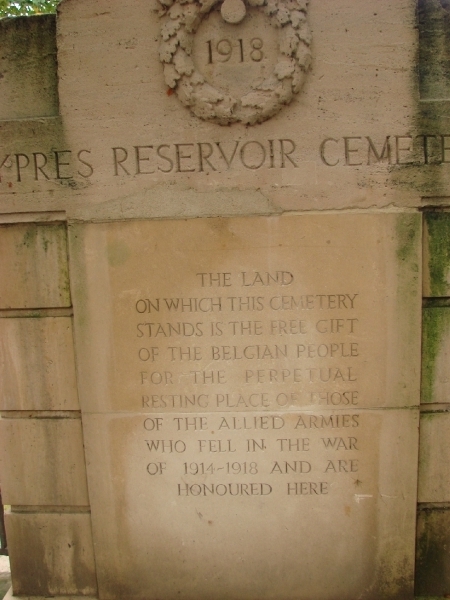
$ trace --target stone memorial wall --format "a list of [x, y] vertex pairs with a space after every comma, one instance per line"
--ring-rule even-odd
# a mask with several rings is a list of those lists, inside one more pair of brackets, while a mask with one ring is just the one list
[[280, 0], [62, 0], [57, 15], [0, 20], [0, 427], [1, 485], [12, 571], [10, 598], [66, 597], [106, 600], [354, 600], [409, 599], [450, 594], [449, 397], [450, 150], [447, 39], [450, 34], [450, 8], [445, 0], [354, 1]]

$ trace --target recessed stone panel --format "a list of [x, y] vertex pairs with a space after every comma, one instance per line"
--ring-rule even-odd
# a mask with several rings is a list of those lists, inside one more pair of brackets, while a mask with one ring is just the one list
[[47, 318], [0, 318], [0, 406], [2, 410], [78, 410], [79, 406], [76, 385], [72, 327], [71, 317]]
[[44, 225], [32, 223], [0, 226], [0, 309], [61, 307], [70, 305], [70, 297], [65, 226], [61, 224]]
[[81, 423], [80, 419], [43, 418], [39, 419], [16, 418], [10, 419], [2, 418], [0, 422], [1, 433], [0, 448], [2, 492], [3, 502], [10, 505], [54, 505], [83, 506], [89, 505], [87, 494]]
[[80, 388], [100, 595], [108, 599], [183, 598], [294, 599], [301, 593], [315, 600], [356, 597], [364, 592], [367, 599], [412, 597], [420, 356], [420, 220], [414, 215], [334, 215], [81, 225], [70, 227], [70, 244], [73, 260], [75, 324]]
[[19, 596], [77, 596], [96, 596], [96, 583], [91, 528], [91, 518], [89, 514], [61, 514], [53, 513], [31, 514], [18, 514], [10, 513], [5, 516], [11, 565], [13, 594]]
[[448, 470], [448, 466], [450, 462], [450, 412], [430, 412], [421, 414], [420, 429], [419, 481], [418, 492], [418, 502], [450, 502], [450, 480]]
[[421, 403], [450, 403], [450, 307], [423, 308], [423, 326], [421, 398]]
[[425, 297], [443, 297], [450, 296], [450, 212], [426, 212], [424, 215], [424, 242], [423, 263], [424, 267], [423, 272], [423, 293]]
[[450, 593], [450, 511], [448, 507], [442, 508], [436, 507], [426, 509], [422, 508], [418, 513], [417, 532], [416, 584], [415, 589], [417, 596], [426, 597], [447, 597]]

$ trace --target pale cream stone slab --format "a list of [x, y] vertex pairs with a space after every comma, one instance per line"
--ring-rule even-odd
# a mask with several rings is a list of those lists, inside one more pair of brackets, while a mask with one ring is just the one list
[[73, 347], [72, 318], [68, 317], [51, 317], [47, 318], [0, 318], [0, 409], [5, 410], [79, 410], [79, 406], [76, 385], [74, 352]]
[[421, 414], [420, 429], [419, 481], [418, 490], [418, 502], [450, 502], [450, 481], [448, 467], [450, 460], [450, 412], [430, 412]]
[[8, 513], [5, 517], [11, 565], [12, 589], [17, 596], [82, 596], [95, 596], [97, 591], [91, 529], [91, 518], [89, 514], [59, 514], [55, 513], [35, 514], [20, 514]]
[[[273, 213], [291, 210], [420, 205], [420, 195], [411, 185], [412, 160], [424, 160], [420, 139], [414, 137], [417, 93], [411, 75], [417, 68], [417, 35], [414, 4], [409, 0], [379, 1], [375, 11], [371, 0], [360, 0], [356, 11], [352, 0], [338, 0], [331, 20], [328, 5], [317, 1], [308, 6], [308, 19], [312, 33], [313, 62], [302, 91], [279, 114], [255, 128], [239, 124], [224, 128], [192, 115], [166, 83], [159, 52], [161, 40], [160, 2], [137, 0], [132, 11], [120, 0], [87, 2], [65, 2], [60, 8], [58, 27], [58, 67], [60, 75], [60, 102], [68, 147], [90, 151], [82, 156], [94, 169], [87, 180], [75, 172], [77, 202], [67, 206], [70, 216], [97, 219], [229, 215], [243, 212]], [[208, 29], [208, 17], [200, 25], [194, 46], [194, 59], [204, 75], [214, 86], [250, 83], [266, 60], [271, 68], [277, 59], [276, 30], [258, 7], [252, 11], [258, 16], [252, 29], [247, 19], [234, 26], [224, 22], [217, 30]], [[233, 55], [208, 64], [208, 42], [219, 43], [224, 38], [233, 46]], [[262, 60], [251, 60], [251, 41], [257, 38], [262, 41]], [[235, 203], [229, 191], [246, 194], [246, 204]], [[237, 58], [238, 39], [243, 43], [243, 61]], [[427, 166], [416, 167], [421, 180], [426, 178]], [[188, 201], [183, 197], [194, 190], [201, 193]], [[288, 159], [282, 152], [282, 142], [287, 153], [295, 146]], [[227, 41], [219, 47], [226, 55]], [[392, 64], [392, 48], [397, 60]], [[413, 154], [407, 149], [414, 142]], [[80, 171], [90, 173], [82, 164]]]
[[84, 418], [91, 496], [92, 519], [100, 597], [119, 600], [140, 598], [257, 599], [264, 598], [330, 600], [336, 598], [412, 598], [415, 522], [417, 438], [417, 413], [411, 410], [343, 410], [331, 411], [267, 413], [163, 413], [148, 415], [88, 415]]
[[46, 225], [29, 223], [28, 224], [6, 225], [0, 226], [0, 308], [4, 309], [15, 308], [37, 308], [70, 306], [70, 295], [68, 277], [67, 250], [66, 245], [66, 230], [63, 224]]
[[[75, 316], [80, 401], [84, 411], [156, 411], [162, 409], [211, 410], [346, 407], [410, 406], [418, 404], [420, 345], [420, 216], [412, 214], [364, 214], [356, 215], [311, 215], [284, 217], [122, 223], [70, 226]], [[184, 398], [198, 394], [193, 408]]]
[[177, 598], [260, 600], [264, 598], [329, 600], [364, 595], [368, 600], [412, 598], [417, 462], [421, 305], [420, 282], [420, 218], [415, 214], [310, 215], [285, 217], [73, 225], [70, 231], [78, 371], [100, 592], [106, 599]]
[[87, 506], [89, 502], [87, 493], [82, 431], [80, 419], [70, 419], [52, 418], [38, 419], [16, 418], [10, 419], [2, 418], [0, 422], [1, 433], [0, 444], [2, 495], [4, 504], [14, 505]]

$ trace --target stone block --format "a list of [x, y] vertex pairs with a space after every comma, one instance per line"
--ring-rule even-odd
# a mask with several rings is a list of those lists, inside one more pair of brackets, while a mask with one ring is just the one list
[[426, 212], [424, 215], [424, 241], [423, 264], [423, 295], [426, 297], [443, 297], [450, 296], [450, 212]]
[[419, 509], [417, 521], [417, 538], [416, 561], [415, 592], [417, 596], [430, 597], [439, 597], [448, 598], [450, 594], [450, 508], [436, 508]]
[[421, 414], [420, 429], [419, 479], [418, 484], [418, 501], [430, 503], [437, 502], [450, 502], [450, 481], [448, 464], [450, 464], [450, 412], [430, 412]]
[[450, 307], [423, 308], [422, 366], [421, 391], [421, 403], [450, 403]]
[[96, 580], [91, 531], [91, 519], [88, 513], [82, 514], [64, 513], [18, 514], [10, 513], [5, 516], [11, 565], [13, 595], [22, 596], [90, 596], [96, 596]]
[[2, 75], [0, 82], [1, 101], [0, 106], [0, 120], [22, 119], [33, 117], [48, 117], [58, 114], [58, 103], [56, 61], [56, 20], [54, 15], [44, 15], [37, 17], [28, 17], [4, 19], [0, 20], [0, 35], [2, 42], [2, 54], [0, 58], [0, 71]]
[[87, 493], [82, 432], [80, 419], [43, 418], [39, 419], [16, 418], [8, 419], [2, 418], [0, 422], [1, 435], [0, 442], [1, 477], [3, 502], [8, 505], [89, 506]]
[[27, 223], [21, 224], [0, 226], [0, 309], [63, 307], [71, 306], [68, 273], [66, 238], [66, 229], [64, 224], [41, 224]]
[[[418, 205], [421, 193], [409, 183], [417, 176], [422, 183], [427, 174], [422, 141], [411, 132], [411, 114], [417, 112], [416, 92], [410, 75], [417, 70], [417, 31], [415, 5], [411, 0], [380, 1], [374, 11], [372, 0], [359, 0], [356, 11], [352, 0], [341, 0], [331, 20], [327, 4], [301, 4], [312, 34], [312, 68], [298, 71], [298, 94], [275, 116], [260, 126], [248, 127], [239, 121], [226, 128], [193, 115], [180, 98], [196, 90], [187, 101], [208, 113], [221, 95], [230, 98], [229, 113], [242, 97], [248, 101], [248, 114], [260, 101], [261, 93], [250, 93], [264, 72], [262, 89], [279, 78], [272, 74], [281, 56], [275, 43], [282, 28], [264, 15], [264, 2], [254, 2], [241, 24], [213, 23], [221, 18], [217, 3], [209, 2], [193, 22], [194, 37], [187, 33], [183, 46], [195, 37], [192, 57], [197, 70], [194, 80], [212, 82], [211, 102], [186, 80], [175, 92], [170, 85], [172, 65], [161, 64], [161, 32], [165, 20], [158, 17], [159, 2], [136, 1], [132, 13], [121, 0], [110, 0], [100, 15], [95, 4], [70, 2], [61, 5], [58, 22], [58, 69], [60, 76], [60, 103], [66, 137], [72, 149], [90, 149], [82, 158], [92, 165], [93, 175], [88, 177], [89, 185], [74, 173], [84, 202], [66, 202], [68, 213], [81, 221], [132, 218], [184, 218], [293, 211]], [[284, 83], [272, 98], [277, 107], [291, 95]], [[183, 30], [176, 22], [170, 38], [173, 45]], [[392, 69], [392, 47], [401, 69]], [[255, 37], [261, 53], [253, 52], [251, 44]], [[305, 25], [302, 36], [309, 42], [309, 30]], [[275, 112], [264, 103], [267, 116]], [[242, 62], [237, 40], [242, 40]], [[86, 14], [96, 15], [87, 24]], [[79, 171], [91, 172], [82, 164]], [[208, 41], [212, 42], [210, 63]], [[151, 135], [144, 133], [151, 124]]]
[[0, 318], [0, 410], [79, 410], [75, 371], [75, 362], [73, 344], [72, 319], [68, 317], [50, 317], [46, 318]]
[[312, 600], [331, 598], [399, 599], [412, 597], [416, 506], [421, 309], [420, 277], [421, 219], [417, 214], [325, 215], [70, 225], [71, 270], [74, 286], [74, 318], [91, 509], [100, 595], [108, 600], [173, 598], [220, 600], [224, 598], [293, 600], [301, 595]]

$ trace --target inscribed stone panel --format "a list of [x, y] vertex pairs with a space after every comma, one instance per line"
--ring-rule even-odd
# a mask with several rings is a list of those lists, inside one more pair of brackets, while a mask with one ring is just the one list
[[70, 228], [78, 369], [100, 594], [105, 598], [265, 598], [294, 599], [301, 593], [318, 600], [360, 596], [368, 599], [412, 597], [417, 451], [417, 406], [419, 401], [420, 283], [420, 217], [409, 214], [359, 214], [76, 225]]
[[[443, 125], [425, 150], [422, 135], [429, 129], [417, 129], [417, 93], [413, 84], [417, 66], [417, 32], [415, 6], [410, 0], [378, 0], [375, 11], [372, 0], [359, 0], [357, 11], [353, 0], [335, 0], [331, 19], [329, 4], [317, 1], [286, 4], [282, 24], [266, 14], [285, 3], [246, 2], [247, 17], [233, 26], [220, 18], [220, 2], [192, 3], [191, 28], [180, 27], [179, 18], [189, 4], [182, 1], [135, 0], [132, 12], [123, 0], [100, 0], [62, 3], [58, 23], [58, 61], [60, 103], [67, 146], [73, 156], [64, 155], [64, 162], [73, 161], [72, 172], [77, 202], [66, 203], [68, 214], [78, 219], [169, 218], [278, 212], [285, 210], [314, 210], [418, 205], [420, 196], [410, 183], [430, 170], [425, 163], [425, 151], [442, 156], [440, 141], [446, 130]], [[242, 122], [226, 127], [203, 120], [224, 95], [240, 98], [248, 91], [247, 109], [257, 113], [261, 106], [261, 92], [280, 82], [273, 105], [288, 103], [291, 85], [286, 79], [296, 63], [288, 58], [296, 46], [302, 67], [296, 77], [299, 93], [280, 112], [260, 125], [248, 127]], [[308, 70], [303, 51], [289, 23], [293, 9], [295, 26], [306, 19], [300, 36], [311, 44], [312, 62]], [[196, 71], [192, 79], [173, 89], [181, 73], [192, 76], [190, 57], [184, 61], [183, 50], [193, 36], [192, 59]], [[167, 46], [178, 47], [176, 66], [168, 61]], [[167, 7], [174, 19], [159, 18]], [[198, 88], [203, 80], [210, 84], [207, 90]], [[196, 117], [185, 105], [196, 106]], [[32, 167], [23, 177], [33, 176]], [[445, 176], [448, 165], [441, 168]]]

